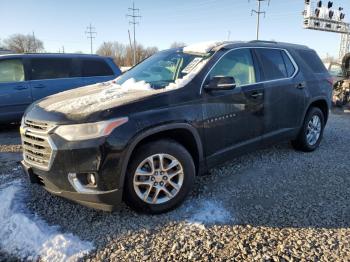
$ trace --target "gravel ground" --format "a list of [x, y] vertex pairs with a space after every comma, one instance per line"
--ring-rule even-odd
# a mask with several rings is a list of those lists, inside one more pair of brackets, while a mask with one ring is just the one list
[[[150, 216], [137, 214], [124, 205], [119, 211], [108, 213], [92, 210], [51, 195], [38, 186], [31, 186], [27, 182], [23, 183], [28, 196], [26, 203], [29, 212], [35, 214], [49, 224], [58, 226], [63, 233], [72, 233], [81, 239], [93, 242], [95, 249], [82, 259], [89, 261], [262, 261], [350, 261], [350, 168], [349, 164], [350, 128], [350, 113], [337, 112], [331, 115], [321, 146], [316, 152], [310, 153], [296, 152], [286, 143], [245, 155], [236, 159], [222, 167], [211, 170], [211, 176], [199, 177], [192, 193], [181, 207], [167, 214]], [[15, 179], [24, 180], [17, 162], [20, 158], [17, 129], [0, 131], [0, 185]], [[16, 259], [15, 255], [10, 255], [0, 250], [0, 260]]]

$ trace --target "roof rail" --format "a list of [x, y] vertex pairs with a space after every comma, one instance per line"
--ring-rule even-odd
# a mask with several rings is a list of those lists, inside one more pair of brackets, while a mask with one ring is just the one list
[[100, 56], [97, 54], [93, 54], [77, 53], [62, 53], [48, 52], [40, 53], [30, 52], [26, 52], [21, 54], [37, 55], [80, 55], [85, 56], [83, 55], [90, 56]]
[[277, 42], [275, 41], [259, 40], [251, 40], [253, 41], [249, 41], [249, 43], [270, 43], [277, 44]]

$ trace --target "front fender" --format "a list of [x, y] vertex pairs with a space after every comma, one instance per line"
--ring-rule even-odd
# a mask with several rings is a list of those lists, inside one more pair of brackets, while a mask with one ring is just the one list
[[199, 134], [196, 128], [191, 125], [187, 123], [172, 123], [170, 124], [166, 124], [159, 126], [145, 129], [137, 133], [129, 142], [123, 155], [123, 160], [121, 164], [121, 172], [119, 178], [119, 187], [122, 191], [124, 183], [128, 165], [131, 156], [137, 146], [143, 140], [150, 136], [161, 132], [168, 131], [176, 129], [184, 129], [191, 132], [195, 140], [197, 146], [199, 162], [202, 162], [203, 158], [203, 147], [201, 139]]

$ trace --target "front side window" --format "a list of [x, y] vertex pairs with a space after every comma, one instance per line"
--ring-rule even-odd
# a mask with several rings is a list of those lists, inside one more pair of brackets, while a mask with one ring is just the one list
[[20, 82], [25, 80], [25, 76], [24, 71], [22, 60], [18, 59], [11, 59], [7, 60], [4, 60], [0, 61], [0, 82]]
[[256, 83], [256, 79], [254, 66], [252, 57], [250, 49], [238, 49], [229, 52], [221, 58], [211, 71], [209, 75], [209, 80], [214, 77], [219, 76], [227, 76], [235, 78], [236, 86], [251, 84]]
[[144, 81], [150, 85], [154, 89], [161, 89], [166, 87], [180, 79], [184, 78], [187, 75], [203, 61], [208, 58], [209, 54], [203, 56], [194, 54], [186, 53], [179, 51], [170, 50], [168, 51], [160, 52], [150, 57], [126, 72], [117, 80], [117, 83], [121, 85], [125, 82], [130, 79], [134, 79], [136, 81]]
[[33, 80], [54, 79], [65, 78], [69, 78], [73, 76], [72, 69], [72, 59], [62, 58], [34, 58], [32, 59], [31, 60], [31, 79]]

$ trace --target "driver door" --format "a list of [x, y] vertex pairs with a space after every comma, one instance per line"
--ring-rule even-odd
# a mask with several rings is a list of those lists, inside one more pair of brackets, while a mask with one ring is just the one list
[[[205, 128], [204, 128], [206, 143], [205, 148], [209, 167], [210, 166], [226, 161], [236, 154], [250, 149], [260, 145], [263, 130], [264, 116], [264, 88], [263, 84], [259, 84], [260, 74], [255, 64], [252, 51], [248, 48], [243, 48], [229, 51], [221, 57], [217, 63], [212, 68], [204, 82], [203, 90], [204, 102], [204, 106], [203, 115]], [[233, 77], [236, 83], [236, 87], [229, 90], [205, 90], [205, 86], [216, 76], [224, 76]]]

